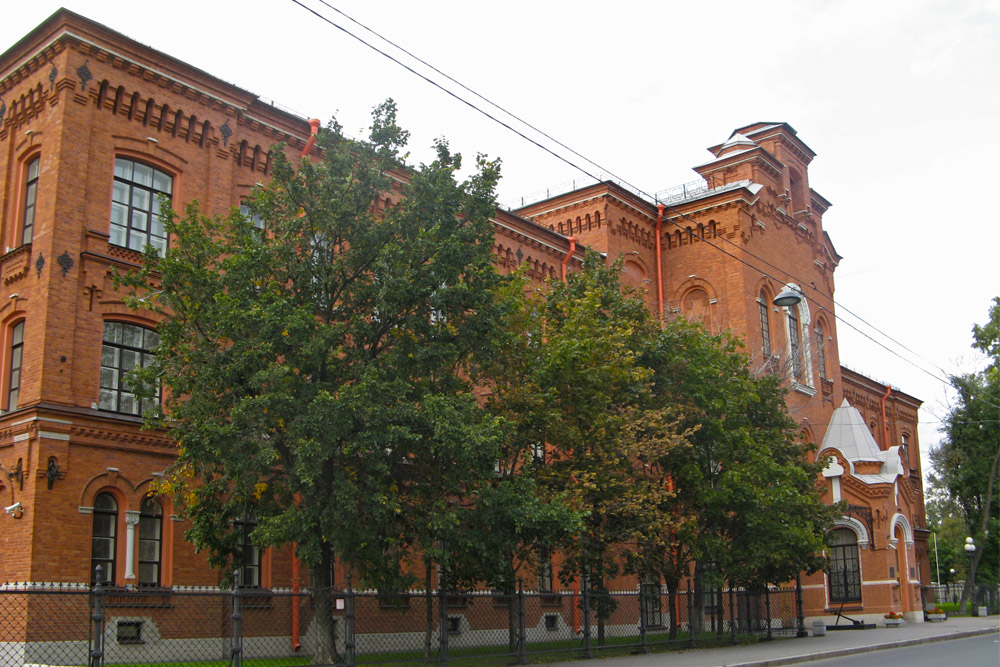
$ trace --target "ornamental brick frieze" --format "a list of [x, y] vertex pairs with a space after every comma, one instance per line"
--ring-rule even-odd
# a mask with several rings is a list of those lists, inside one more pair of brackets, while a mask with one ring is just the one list
[[57, 41], [34, 54], [14, 70], [0, 80], [0, 96], [17, 87], [27, 79], [44, 68], [60, 53], [66, 48], [62, 42]]
[[8, 286], [22, 279], [27, 276], [30, 269], [31, 249], [31, 245], [24, 245], [8, 253], [2, 257], [2, 268], [0, 268], [0, 275], [5, 286]]
[[70, 428], [71, 441], [99, 446], [112, 443], [117, 448], [122, 448], [168, 450], [175, 450], [176, 446], [171, 438], [164, 436], [159, 436], [146, 432], [141, 432], [130, 430], [116, 430], [74, 425]]
[[6, 139], [8, 131], [15, 130], [29, 121], [41, 115], [44, 110], [47, 101], [52, 104], [51, 100], [55, 97], [40, 81], [29, 88], [21, 90], [20, 94], [16, 95], [16, 91], [3, 97], [0, 102], [4, 107], [4, 115], [0, 122], [3, 130], [0, 134], [0, 139]]

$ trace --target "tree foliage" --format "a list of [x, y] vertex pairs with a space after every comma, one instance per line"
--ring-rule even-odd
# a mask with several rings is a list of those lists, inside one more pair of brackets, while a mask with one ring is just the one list
[[794, 422], [788, 417], [780, 377], [753, 375], [739, 342], [727, 334], [709, 335], [701, 325], [679, 318], [667, 323], [648, 353], [647, 364], [655, 370], [653, 390], [658, 402], [673, 408], [691, 446], [673, 450], [663, 464], [672, 473], [676, 491], [675, 514], [687, 519], [678, 525], [679, 533], [663, 541], [648, 566], [658, 571], [674, 586], [695, 562], [696, 587], [710, 573], [717, 579], [748, 586], [787, 581], [802, 570], [818, 570], [825, 531], [832, 521], [836, 510], [821, 503], [816, 481], [820, 466], [809, 462], [811, 446], [797, 439]]
[[[328, 587], [335, 555], [373, 585], [395, 590], [408, 583], [404, 566], [427, 535], [447, 532], [459, 519], [460, 505], [493, 470], [500, 434], [498, 422], [480, 408], [473, 390], [476, 372], [474, 357], [491, 344], [502, 317], [495, 295], [500, 278], [492, 265], [490, 251], [498, 163], [479, 158], [476, 172], [462, 184], [454, 179], [462, 159], [439, 141], [436, 160], [395, 179], [407, 134], [395, 125], [395, 107], [390, 101], [376, 108], [368, 141], [349, 140], [334, 122], [319, 135], [322, 159], [294, 165], [275, 149], [271, 182], [255, 189], [248, 204], [267, 224], [263, 233], [236, 212], [226, 218], [207, 217], [193, 203], [183, 216], [171, 214], [166, 224], [173, 243], [164, 259], [147, 253], [144, 271], [128, 279], [140, 298], [152, 285], [154, 294], [132, 302], [164, 312], [155, 364], [143, 372], [147, 387], [161, 378], [166, 388], [161, 415], [178, 444], [178, 457], [165, 486], [180, 491], [184, 513], [193, 522], [187, 536], [219, 566], [242, 561], [235, 521], [254, 519], [253, 541], [262, 547], [295, 544], [298, 557], [309, 567], [314, 587]], [[400, 202], [386, 208], [383, 197], [401, 189]]]
[[933, 471], [929, 478], [936, 492], [945, 492], [958, 509], [958, 514], [965, 523], [966, 534], [974, 537], [978, 548], [974, 567], [977, 582], [997, 581], [1000, 567], [1000, 503], [996, 499], [997, 468], [1000, 461], [1000, 297], [995, 297], [991, 306], [987, 324], [973, 326], [973, 347], [984, 354], [986, 362], [981, 371], [952, 377], [952, 384], [958, 396], [944, 421], [942, 442], [930, 454]]

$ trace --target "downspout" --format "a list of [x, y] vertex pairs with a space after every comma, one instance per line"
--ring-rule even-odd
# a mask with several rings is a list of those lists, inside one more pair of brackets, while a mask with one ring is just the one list
[[576, 249], [577, 241], [576, 236], [568, 236], [569, 245], [569, 249], [565, 257], [562, 261], [561, 266], [560, 276], [563, 283], [567, 282], [566, 274], [567, 272], [567, 267]]
[[656, 266], [657, 288], [657, 299], [658, 313], [661, 325], [663, 325], [664, 315], [663, 287], [661, 254], [661, 234], [663, 218], [663, 214], [665, 207], [663, 204], [657, 204], [657, 219], [655, 231], [656, 239]]
[[883, 424], [883, 434], [884, 440], [882, 450], [888, 450], [889, 446], [888, 426], [886, 419], [885, 402], [891, 392], [891, 385], [887, 385], [887, 391], [880, 401], [881, 405], [881, 416]]
[[314, 144], [321, 124], [320, 119], [310, 119], [309, 123], [311, 130], [310, 135], [302, 152], [301, 157], [304, 158], [308, 155]]

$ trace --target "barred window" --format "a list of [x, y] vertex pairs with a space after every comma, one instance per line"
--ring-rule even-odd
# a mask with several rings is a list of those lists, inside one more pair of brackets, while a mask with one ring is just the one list
[[830, 536], [829, 589], [831, 603], [852, 602], [861, 602], [861, 580], [857, 536], [851, 529], [841, 528], [833, 531]]
[[169, 200], [172, 194], [172, 177], [165, 172], [140, 162], [125, 158], [115, 158], [110, 231], [110, 243], [140, 251], [147, 245], [153, 246], [162, 257], [167, 248], [167, 237], [161, 216], [161, 196]]
[[158, 343], [158, 335], [154, 330], [132, 324], [120, 322], [105, 322], [104, 326], [100, 386], [99, 409], [129, 414], [140, 415], [158, 404], [160, 391], [157, 385], [154, 398], [139, 400], [125, 377], [128, 372], [137, 367], [144, 367], [150, 364], [154, 358], [154, 351]]

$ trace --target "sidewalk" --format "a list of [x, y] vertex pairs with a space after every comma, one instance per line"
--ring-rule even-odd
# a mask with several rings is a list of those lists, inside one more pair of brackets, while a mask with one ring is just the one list
[[[849, 630], [829, 632], [823, 637], [808, 637], [792, 639], [780, 639], [748, 645], [698, 649], [609, 658], [601, 662], [609, 667], [712, 667], [768, 667], [793, 664], [899, 647], [961, 638], [1000, 631], [1000, 616], [983, 617], [955, 617], [939, 623], [908, 623], [899, 628], [878, 627], [870, 630]], [[594, 666], [594, 660], [558, 664], [564, 667], [571, 665], [577, 667]]]

